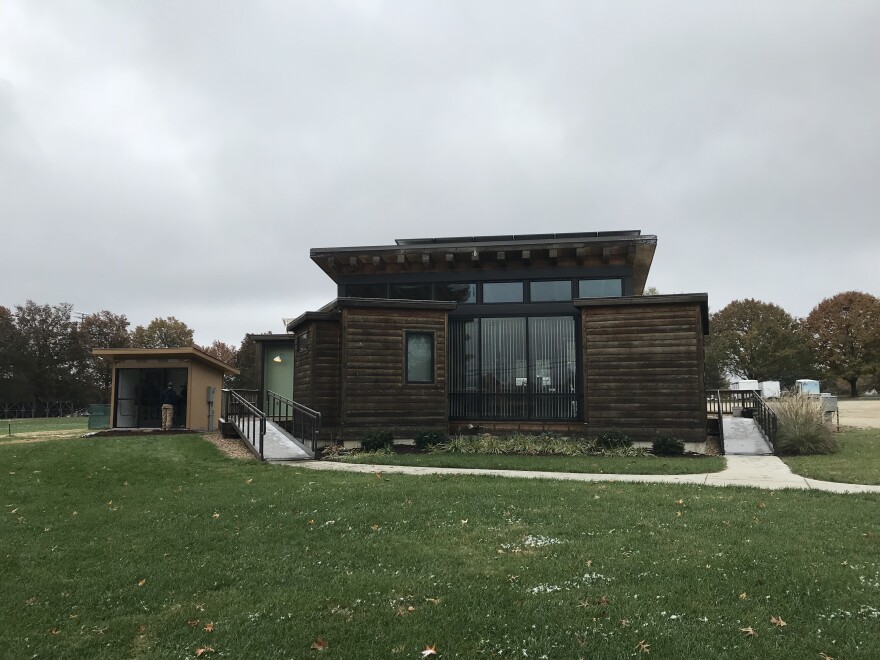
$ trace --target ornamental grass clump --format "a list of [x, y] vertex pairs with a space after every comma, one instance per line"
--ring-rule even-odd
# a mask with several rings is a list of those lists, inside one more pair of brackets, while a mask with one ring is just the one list
[[819, 400], [802, 395], [795, 395], [782, 398], [774, 406], [778, 421], [775, 447], [777, 454], [788, 455], [829, 454], [838, 452], [838, 443], [824, 422]]

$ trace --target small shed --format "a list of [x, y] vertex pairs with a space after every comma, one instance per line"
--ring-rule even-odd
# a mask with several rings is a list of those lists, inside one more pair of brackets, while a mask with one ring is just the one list
[[110, 427], [119, 429], [161, 428], [161, 393], [170, 384], [178, 398], [173, 423], [174, 428], [204, 431], [214, 431], [217, 427], [217, 420], [221, 415], [221, 397], [219, 393], [223, 386], [224, 375], [238, 375], [239, 370], [194, 347], [151, 349], [129, 348], [94, 349], [93, 354], [111, 361], [113, 365], [110, 410]]

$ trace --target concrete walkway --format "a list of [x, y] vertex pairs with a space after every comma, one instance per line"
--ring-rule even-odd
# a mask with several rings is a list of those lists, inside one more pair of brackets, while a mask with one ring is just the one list
[[772, 449], [763, 436], [756, 421], [752, 418], [724, 416], [722, 420], [725, 452], [728, 456], [733, 455], [773, 455]]
[[296, 463], [296, 467], [317, 470], [416, 475], [471, 475], [592, 482], [623, 482], [689, 484], [717, 486], [747, 486], [771, 490], [788, 489], [816, 490], [839, 493], [880, 493], [880, 486], [837, 483], [810, 479], [793, 474], [786, 464], [776, 456], [735, 456], [726, 456], [727, 468], [720, 472], [704, 474], [678, 475], [583, 474], [579, 473], [449, 468], [358, 464], [343, 463], [328, 461], [308, 461]]

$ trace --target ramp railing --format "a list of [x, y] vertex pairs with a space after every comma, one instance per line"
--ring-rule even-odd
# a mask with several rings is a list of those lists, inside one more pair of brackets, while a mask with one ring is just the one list
[[321, 424], [321, 414], [301, 404], [269, 390], [266, 394], [266, 408], [268, 418], [302, 443], [314, 458], [317, 453], [317, 442]]
[[239, 436], [253, 453], [262, 460], [264, 459], [264, 438], [266, 430], [266, 415], [236, 390], [223, 389], [223, 408], [226, 421], [234, 426]]

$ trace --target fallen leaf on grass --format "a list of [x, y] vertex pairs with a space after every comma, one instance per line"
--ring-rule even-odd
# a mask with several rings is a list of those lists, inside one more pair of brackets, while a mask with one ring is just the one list
[[757, 636], [757, 632], [750, 626], [745, 628], [740, 628], [740, 631], [746, 636], [752, 636], [756, 637]]
[[144, 624], [140, 624], [138, 627], [138, 634], [142, 635], [146, 632], [147, 626]]
[[650, 653], [650, 644], [646, 643], [645, 640], [641, 640], [634, 649], [642, 653]]
[[143, 587], [148, 579], [144, 578], [140, 580], [139, 580], [137, 584], [139, 587]]
[[682, 516], [682, 512], [680, 511], [676, 511], [676, 515], [677, 517], [681, 517]]
[[437, 645], [431, 646], [426, 645], [425, 649], [421, 652], [423, 658], [428, 656], [431, 655], [437, 655], [436, 646]]
[[204, 626], [203, 630], [206, 632], [213, 632], [214, 630], [214, 623], [210, 622]]
[[382, 477], [382, 473], [380, 472], [375, 472], [376, 478], [381, 479]]
[[742, 592], [739, 596], [739, 599], [742, 600], [747, 600], [748, 598], [748, 596], [746, 592]]
[[441, 598], [427, 598], [426, 596], [425, 600], [430, 603], [434, 605], [436, 605], [440, 604], [441, 600]]
[[329, 648], [329, 644], [324, 637], [319, 636], [311, 645], [310, 649], [321, 651], [325, 650]]
[[195, 657], [200, 657], [203, 655], [214, 652], [213, 648], [209, 646], [204, 646], [206, 647], [197, 648], [195, 652]]
[[253, 478], [250, 478], [245, 481], [246, 484], [251, 484], [253, 482]]
[[12, 514], [16, 513], [18, 511], [19, 507], [15, 507], [17, 508], [11, 510], [9, 513]]
[[620, 622], [621, 627], [628, 627], [630, 624], [628, 620], [629, 619], [621, 619]]
[[678, 499], [677, 501], [676, 499], [676, 504], [681, 505], [685, 504], [683, 499]]
[[187, 625], [191, 627], [196, 627], [200, 624], [199, 620], [187, 620]]
[[819, 653], [820, 660], [835, 660], [834, 658], [830, 656], [823, 652]]
[[771, 615], [770, 620], [771, 624], [772, 624], [778, 627], [783, 627], [787, 625], [785, 621], [781, 619]]
[[216, 519], [220, 517], [220, 513], [218, 512], [214, 512], [212, 516], [212, 518], [214, 518]]
[[373, 531], [377, 531], [380, 529], [380, 525], [376, 524], [374, 524], [370, 526]]
[[49, 632], [49, 634], [54, 636], [59, 634], [60, 632], [60, 630], [56, 628], [50, 628], [48, 632]]
[[31, 606], [37, 604], [39, 601], [37, 597], [33, 596], [25, 601], [25, 604]]

